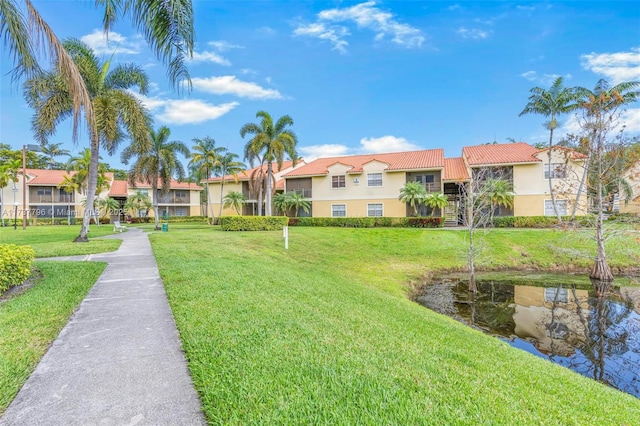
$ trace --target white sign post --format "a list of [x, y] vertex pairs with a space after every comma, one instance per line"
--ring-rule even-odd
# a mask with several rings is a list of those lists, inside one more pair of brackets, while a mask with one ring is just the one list
[[288, 226], [283, 226], [283, 236], [285, 240], [285, 249], [288, 249]]

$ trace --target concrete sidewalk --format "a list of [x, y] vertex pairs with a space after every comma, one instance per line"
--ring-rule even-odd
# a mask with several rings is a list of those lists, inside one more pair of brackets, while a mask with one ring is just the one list
[[107, 267], [69, 322], [61, 332], [0, 420], [0, 425], [195, 425], [206, 424], [201, 409], [201, 404], [191, 380], [177, 331], [147, 235], [135, 227], [109, 237], [123, 239], [122, 245], [116, 252], [86, 256], [74, 256], [63, 259], [102, 261], [109, 262]]

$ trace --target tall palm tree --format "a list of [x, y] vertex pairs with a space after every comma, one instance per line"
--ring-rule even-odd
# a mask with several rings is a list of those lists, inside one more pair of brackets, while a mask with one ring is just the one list
[[240, 192], [236, 191], [231, 191], [223, 198], [224, 207], [226, 208], [232, 206], [236, 211], [239, 216], [240, 214], [240, 207], [244, 204], [246, 200], [244, 195]]
[[242, 126], [240, 134], [243, 139], [247, 134], [254, 135], [252, 139], [245, 145], [244, 157], [253, 165], [254, 159], [260, 159], [262, 164], [266, 163], [267, 167], [266, 192], [266, 215], [271, 217], [272, 209], [272, 202], [273, 188], [272, 184], [273, 176], [273, 163], [276, 162], [279, 170], [281, 169], [285, 154], [291, 158], [295, 167], [299, 155], [296, 153], [297, 137], [293, 131], [286, 127], [294, 125], [291, 117], [287, 115], [280, 117], [274, 125], [271, 115], [264, 111], [258, 111], [255, 118], [261, 118], [260, 124], [252, 123], [248, 123]]
[[48, 162], [48, 166], [50, 169], [54, 169], [60, 165], [55, 159], [57, 157], [64, 156], [71, 157], [70, 151], [65, 149], [61, 149], [62, 143], [46, 143], [41, 146], [41, 151], [47, 158]]
[[538, 87], [534, 87], [530, 91], [529, 101], [519, 116], [532, 113], [542, 115], [550, 120], [544, 124], [549, 131], [548, 160], [549, 169], [548, 182], [552, 204], [559, 223], [562, 221], [560, 213], [556, 202], [555, 193], [552, 182], [552, 160], [553, 134], [558, 125], [557, 116], [563, 114], [576, 110], [581, 106], [577, 101], [577, 97], [574, 89], [563, 87], [563, 77], [558, 77], [548, 90]]
[[[194, 138], [195, 145], [192, 147], [193, 151], [190, 156], [189, 167], [197, 170], [204, 171], [206, 183], [205, 190], [206, 197], [207, 215], [209, 214], [210, 201], [209, 192], [209, 185], [208, 181], [212, 173], [219, 162], [220, 157], [225, 149], [224, 147], [215, 147], [216, 143], [214, 139], [208, 136], [201, 139], [199, 138]], [[214, 224], [214, 218], [213, 209], [211, 206], [211, 224]]]
[[423, 203], [427, 195], [426, 189], [421, 183], [417, 182], [406, 182], [404, 186], [400, 190], [399, 200], [407, 204], [414, 209], [415, 216], [418, 216], [418, 209], [419, 205]]
[[431, 212], [430, 217], [434, 216], [436, 209], [442, 210], [445, 207], [449, 205], [447, 196], [442, 193], [428, 193], [424, 198], [424, 204], [431, 208]]
[[[137, 87], [142, 94], [147, 93], [148, 77], [140, 67], [132, 64], [117, 65], [111, 69], [111, 61], [101, 62], [95, 55], [91, 48], [79, 40], [71, 39], [62, 43], [77, 67], [87, 89], [92, 106], [95, 122], [91, 128], [90, 161], [88, 172], [87, 189], [88, 205], [92, 206], [95, 195], [98, 176], [99, 150], [101, 145], [111, 155], [115, 152], [119, 144], [127, 138], [140, 145], [148, 141], [148, 128], [151, 120], [141, 102], [128, 90]], [[32, 124], [36, 137], [44, 144], [55, 131], [58, 123], [73, 114], [73, 99], [69, 88], [62, 77], [56, 72], [42, 73], [25, 83], [25, 98], [35, 112]], [[89, 222], [89, 215], [85, 213], [80, 234], [74, 241], [86, 242]]]
[[168, 141], [171, 132], [167, 126], [161, 126], [156, 133], [153, 129], [149, 129], [151, 145], [145, 143], [141, 145], [133, 144], [123, 150], [121, 157], [124, 164], [128, 164], [129, 160], [136, 156], [136, 160], [129, 172], [129, 181], [134, 187], [139, 180], [151, 184], [155, 225], [156, 230], [160, 230], [158, 205], [159, 197], [159, 182], [161, 191], [166, 194], [169, 190], [172, 176], [176, 175], [179, 181], [184, 178], [185, 172], [182, 164], [177, 157], [178, 152], [188, 158], [190, 151], [182, 141]]
[[214, 174], [222, 177], [221, 184], [220, 208], [219, 217], [222, 215], [223, 203], [223, 190], [225, 181], [224, 176], [231, 175], [236, 183], [237, 183], [238, 174], [246, 169], [246, 165], [244, 163], [237, 161], [238, 155], [225, 149], [225, 153], [218, 157], [218, 161], [214, 168]]

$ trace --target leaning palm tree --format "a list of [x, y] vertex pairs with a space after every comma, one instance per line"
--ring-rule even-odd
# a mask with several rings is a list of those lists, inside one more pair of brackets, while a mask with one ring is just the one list
[[442, 193], [430, 193], [425, 196], [423, 201], [425, 205], [431, 208], [430, 218], [434, 216], [436, 209], [442, 210], [445, 207], [449, 205], [447, 196]]
[[125, 165], [135, 156], [136, 160], [128, 174], [130, 183], [135, 187], [137, 182], [142, 181], [151, 185], [155, 225], [156, 230], [160, 230], [158, 205], [160, 189], [164, 193], [169, 192], [172, 176], [176, 175], [179, 181], [185, 177], [185, 170], [177, 157], [178, 152], [186, 157], [190, 154], [188, 149], [182, 141], [168, 141], [170, 134], [170, 129], [164, 125], [156, 132], [149, 129], [151, 144], [132, 144], [121, 153], [121, 159]]
[[239, 216], [240, 214], [240, 207], [244, 204], [246, 200], [244, 195], [240, 192], [236, 191], [231, 191], [223, 198], [224, 207], [226, 208], [232, 206], [236, 211]]
[[548, 178], [549, 189], [553, 208], [559, 222], [562, 221], [558, 207], [556, 202], [555, 193], [552, 182], [552, 160], [553, 134], [558, 125], [557, 118], [558, 115], [568, 113], [577, 109], [580, 107], [577, 98], [575, 90], [563, 87], [563, 77], [558, 77], [548, 90], [538, 87], [534, 87], [530, 91], [529, 101], [519, 116], [532, 113], [542, 115], [550, 120], [544, 124], [549, 131], [548, 162], [549, 171]]
[[[190, 156], [189, 167], [195, 170], [204, 171], [206, 184], [205, 191], [206, 197], [207, 215], [209, 215], [210, 200], [209, 193], [209, 180], [212, 172], [218, 164], [220, 157], [225, 149], [224, 147], [216, 147], [214, 139], [208, 136], [201, 139], [199, 138], [194, 138], [195, 145], [192, 147], [193, 151]], [[213, 209], [211, 206], [211, 224], [214, 224], [214, 218]]]
[[225, 176], [230, 175], [237, 184], [239, 173], [246, 170], [246, 164], [235, 160], [240, 157], [236, 154], [225, 150], [224, 154], [219, 156], [217, 164], [214, 167], [214, 174], [221, 176], [221, 187], [220, 189], [221, 193], [219, 217], [221, 217], [222, 213], [223, 203]]
[[[131, 64], [118, 65], [111, 69], [111, 61], [101, 62], [89, 46], [75, 38], [64, 42], [64, 47], [76, 65], [87, 89], [95, 118], [95, 123], [91, 126], [90, 161], [88, 170], [87, 189], [88, 205], [93, 206], [92, 202], [95, 195], [98, 175], [99, 150], [101, 145], [111, 155], [115, 152], [120, 143], [128, 137], [133, 143], [142, 144], [148, 140], [148, 128], [151, 120], [141, 102], [128, 90], [137, 87], [142, 94], [147, 93], [148, 81], [146, 73], [138, 66]], [[54, 134], [58, 123], [73, 113], [73, 99], [69, 88], [60, 74], [55, 72], [48, 72], [26, 81], [24, 93], [26, 101], [35, 111], [32, 126], [37, 139], [42, 143], [46, 143], [49, 137]], [[86, 242], [89, 222], [89, 215], [85, 213], [80, 234], [74, 241]]]
[[267, 168], [266, 191], [266, 215], [270, 217], [272, 213], [273, 177], [273, 162], [277, 164], [279, 170], [281, 169], [285, 154], [291, 158], [295, 167], [298, 158], [296, 147], [298, 140], [294, 132], [286, 127], [294, 125], [291, 117], [287, 115], [280, 117], [274, 125], [271, 115], [264, 111], [259, 111], [255, 116], [262, 119], [259, 124], [253, 123], [248, 123], [242, 126], [240, 134], [243, 139], [247, 134], [255, 135], [245, 146], [244, 158], [253, 165], [256, 158], [260, 159], [262, 164], [266, 163]]
[[418, 216], [418, 208], [424, 201], [427, 195], [426, 188], [421, 183], [417, 182], [406, 182], [404, 186], [400, 190], [399, 200], [407, 204], [414, 209], [415, 216]]

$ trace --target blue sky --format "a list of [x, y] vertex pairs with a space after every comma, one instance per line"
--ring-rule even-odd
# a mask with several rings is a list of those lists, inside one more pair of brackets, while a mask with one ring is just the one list
[[[640, 80], [640, 9], [636, 2], [587, 2], [371, 1], [367, 2], [253, 1], [194, 1], [197, 46], [189, 68], [194, 86], [190, 93], [176, 93], [166, 77], [165, 68], [148, 50], [144, 41], [126, 19], [116, 26], [107, 43], [100, 28], [102, 18], [91, 2], [69, 1], [33, 1], [41, 13], [60, 38], [75, 37], [87, 41], [104, 60], [114, 53], [114, 62], [134, 62], [144, 67], [153, 83], [151, 92], [142, 99], [153, 115], [155, 128], [164, 125], [171, 129], [171, 138], [193, 146], [192, 139], [208, 136], [240, 155], [246, 142], [239, 135], [239, 130], [246, 122], [256, 122], [255, 113], [263, 109], [276, 118], [289, 113], [299, 140], [298, 151], [305, 159], [323, 156], [419, 149], [444, 148], [446, 157], [460, 156], [463, 146], [513, 139], [532, 143], [543, 142], [548, 137], [541, 116], [518, 117], [533, 86], [548, 87], [556, 76], [566, 76], [566, 85], [592, 88], [600, 77], [614, 82]], [[11, 68], [11, 59], [3, 47], [2, 66], [0, 141], [18, 149], [25, 143], [33, 143], [30, 122], [32, 112], [21, 97], [21, 90], [6, 74]], [[64, 122], [51, 142], [63, 142], [74, 154], [89, 143], [85, 133], [76, 146], [71, 141], [71, 122]], [[625, 114], [628, 131], [640, 132], [640, 105], [634, 104]], [[567, 115], [559, 133], [576, 130], [576, 119]], [[122, 167], [118, 157], [102, 157], [114, 167]]]

